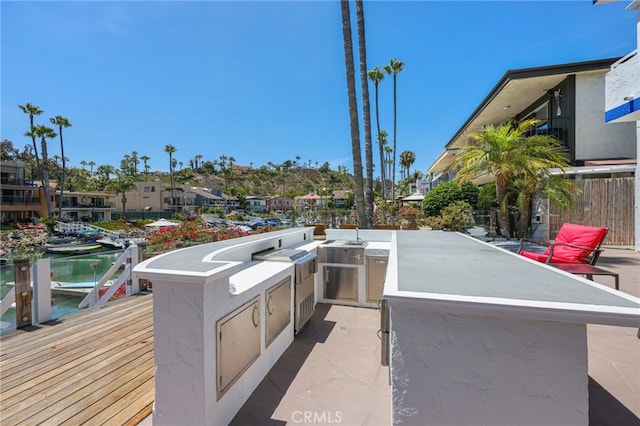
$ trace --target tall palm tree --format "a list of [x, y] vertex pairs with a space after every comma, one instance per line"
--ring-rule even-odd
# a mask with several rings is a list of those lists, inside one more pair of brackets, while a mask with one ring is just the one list
[[80, 163], [82, 165], [83, 169], [88, 165], [87, 161], [83, 160], [81, 160]]
[[23, 112], [29, 116], [30, 121], [29, 134], [24, 134], [27, 136], [31, 136], [34, 151], [34, 155], [36, 163], [36, 171], [39, 175], [40, 171], [39, 170], [40, 168], [38, 151], [36, 141], [36, 137], [33, 133], [34, 125], [34, 116], [42, 114], [44, 111], [37, 106], [30, 103], [26, 103], [25, 105], [17, 105]]
[[89, 161], [88, 164], [90, 167], [90, 176], [93, 177], [93, 167], [97, 164], [93, 161]]
[[67, 128], [72, 126], [71, 122], [66, 118], [59, 115], [55, 117], [50, 119], [50, 121], [53, 125], [57, 125], [59, 130], [58, 134], [60, 139], [61, 153], [62, 165], [62, 169], [60, 187], [60, 197], [58, 211], [58, 218], [61, 219], [62, 217], [62, 206], [64, 190], [65, 180], [66, 163], [64, 154], [63, 135], [63, 127]]
[[[391, 168], [393, 163], [392, 155], [393, 153], [393, 149], [385, 143], [385, 144], [383, 148], [385, 153], [385, 161], [387, 169], [387, 174], [388, 176], [392, 176], [392, 172]], [[393, 197], [393, 193], [392, 191], [391, 197], [393, 202], [395, 203], [395, 197]], [[386, 185], [386, 182], [383, 182], [383, 185]], [[385, 136], [385, 141], [386, 143], [386, 134]], [[385, 133], [387, 132], [382, 131]]]
[[173, 154], [178, 150], [172, 145], [170, 144], [165, 146], [164, 151], [169, 154], [170, 175], [171, 195], [171, 200], [172, 210], [174, 210], [175, 196], [174, 182], [174, 178], [173, 167], [174, 169], [173, 160]]
[[395, 197], [394, 193], [395, 189], [396, 165], [397, 139], [397, 75], [404, 70], [404, 63], [396, 59], [391, 59], [390, 63], [385, 66], [385, 73], [393, 75], [393, 102], [394, 106], [393, 121], [393, 165], [391, 178], [392, 180], [392, 194], [395, 204]]
[[115, 191], [116, 195], [123, 194], [121, 199], [123, 207], [122, 208], [122, 217], [126, 219], [126, 202], [127, 204], [126, 192], [134, 188], [135, 184], [132, 176], [127, 175], [123, 173], [118, 172], [116, 177], [110, 184], [110, 188]]
[[358, 223], [361, 228], [367, 225], [367, 217], [365, 209], [365, 202], [363, 182], [360, 138], [355, 83], [355, 72], [353, 52], [350, 11], [348, 0], [341, 0], [341, 8], [346, 74], [349, 110], [352, 150], [354, 173], [354, 191]]
[[148, 165], [147, 163], [150, 159], [151, 158], [145, 155], [143, 155], [139, 157], [143, 162], [143, 166], [145, 174], [149, 173], [148, 172]]
[[367, 220], [367, 228], [372, 229], [374, 224], [373, 221], [373, 203], [374, 199], [373, 186], [373, 162], [371, 130], [370, 111], [370, 105], [367, 72], [365, 28], [363, 0], [356, 0], [356, 11], [360, 67], [360, 74], [362, 97], [363, 119], [365, 156], [366, 182], [364, 191], [365, 199], [365, 212]]
[[408, 178], [410, 174], [410, 169], [411, 165], [413, 165], [415, 161], [415, 153], [409, 150], [404, 150], [400, 155], [400, 165], [403, 167], [404, 171], [404, 175], [407, 179]]
[[379, 104], [378, 100], [379, 96], [379, 84], [384, 78], [384, 74], [380, 67], [378, 66], [372, 70], [368, 71], [368, 76], [370, 80], [374, 82], [375, 90], [375, 109], [376, 113], [377, 135], [380, 159], [380, 176], [382, 184], [382, 194], [383, 200], [385, 197], [385, 192], [384, 187], [385, 178], [384, 153], [383, 142], [381, 137], [381, 133], [379, 115]]
[[137, 151], [133, 150], [131, 154], [131, 162], [133, 166], [133, 173], [136, 174], [138, 173], [138, 169], [137, 168], [139, 163], [139, 159]]
[[491, 174], [495, 180], [496, 190], [496, 199], [499, 209], [498, 225], [502, 236], [509, 238], [511, 234], [507, 193], [510, 184], [517, 178], [540, 182], [549, 176], [549, 169], [558, 168], [562, 170], [568, 165], [568, 160], [561, 151], [561, 146], [555, 138], [548, 136], [536, 136], [529, 139], [527, 135], [529, 129], [537, 123], [537, 119], [529, 119], [518, 123], [511, 121], [498, 126], [487, 125], [479, 132], [475, 132], [469, 135], [476, 143], [462, 148], [453, 165], [458, 171], [456, 182], [460, 184], [471, 180], [482, 174]]
[[46, 200], [47, 218], [51, 217], [52, 210], [51, 207], [49, 173], [49, 164], [47, 144], [46, 139], [56, 137], [57, 135], [53, 129], [43, 125], [38, 125], [33, 130], [33, 132], [36, 136], [41, 138], [41, 154], [42, 158], [41, 171], [41, 176]]

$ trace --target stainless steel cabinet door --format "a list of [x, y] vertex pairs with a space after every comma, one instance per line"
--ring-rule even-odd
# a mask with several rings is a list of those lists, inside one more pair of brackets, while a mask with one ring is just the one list
[[258, 296], [221, 319], [216, 323], [217, 339], [217, 395], [219, 399], [224, 393], [259, 356], [261, 351], [260, 330], [260, 300]]
[[291, 321], [291, 305], [292, 295], [291, 278], [288, 277], [266, 291], [265, 299], [266, 303], [266, 332], [265, 341], [267, 346], [284, 330]]

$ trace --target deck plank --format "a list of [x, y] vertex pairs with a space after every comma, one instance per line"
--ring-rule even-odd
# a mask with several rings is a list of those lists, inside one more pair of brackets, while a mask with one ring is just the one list
[[153, 297], [149, 293], [112, 302], [104, 307], [82, 311], [59, 320], [14, 332], [0, 337], [0, 424], [122, 424], [136, 424], [151, 414], [154, 397], [153, 322]]

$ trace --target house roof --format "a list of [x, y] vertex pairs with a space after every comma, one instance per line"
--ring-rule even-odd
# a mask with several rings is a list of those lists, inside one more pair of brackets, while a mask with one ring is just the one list
[[570, 75], [606, 70], [620, 58], [609, 58], [607, 59], [511, 70], [507, 71], [473, 112], [445, 146], [444, 150], [429, 169], [430, 173], [446, 171], [453, 162], [456, 149], [467, 145], [468, 134], [478, 131], [485, 125], [502, 123], [513, 117], [513, 115], [523, 110], [550, 90], [559, 84]]

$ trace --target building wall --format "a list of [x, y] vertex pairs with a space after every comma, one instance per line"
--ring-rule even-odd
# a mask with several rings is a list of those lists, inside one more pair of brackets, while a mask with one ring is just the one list
[[604, 118], [605, 94], [605, 72], [596, 72], [592, 73], [576, 75], [575, 130], [576, 140], [575, 157], [576, 161], [611, 159], [622, 158], [636, 158], [636, 128], [635, 123], [620, 123], [614, 126], [606, 124]]

